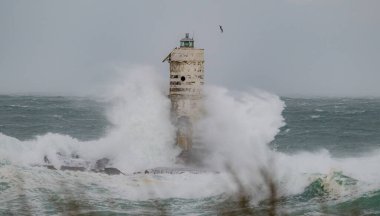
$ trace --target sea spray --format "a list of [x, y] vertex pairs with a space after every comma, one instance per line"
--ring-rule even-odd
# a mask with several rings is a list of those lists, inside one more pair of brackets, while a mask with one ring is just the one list
[[[237, 136], [246, 136], [247, 130], [234, 130], [240, 126], [254, 127], [247, 123], [243, 124], [233, 123], [234, 128], [224, 124], [237, 119], [241, 116], [252, 116], [251, 122], [261, 118], [277, 123], [281, 116], [276, 114], [270, 118], [263, 113], [281, 113], [270, 109], [277, 107], [281, 109], [281, 101], [275, 95], [253, 91], [236, 93], [219, 87], [211, 87], [205, 96], [205, 107], [204, 126], [225, 128], [215, 130], [215, 135], [204, 133], [197, 140], [210, 140], [204, 160], [205, 165], [221, 172], [170, 174], [130, 174], [136, 164], [128, 163], [128, 152], [118, 151], [114, 146], [123, 144], [115, 141], [111, 142], [112, 133], [123, 127], [123, 120], [115, 114], [119, 112], [123, 115], [123, 96], [117, 97], [123, 92], [124, 83], [141, 69], [125, 72], [127, 78], [119, 80], [120, 94], [110, 93], [107, 116], [110, 122], [113, 114], [118, 121], [114, 121], [105, 136], [100, 139], [84, 142], [68, 136], [50, 133], [38, 136], [34, 139], [23, 141], [0, 133], [0, 215], [19, 214], [26, 210], [35, 215], [55, 214], [75, 204], [82, 212], [112, 214], [159, 214], [158, 207], [173, 215], [184, 215], [221, 214], [221, 209], [227, 209], [231, 212], [239, 211], [239, 205], [231, 205], [229, 197], [236, 192], [236, 180], [243, 184], [252, 201], [248, 203], [256, 213], [265, 215], [267, 211], [269, 190], [261, 172], [254, 167], [263, 167], [273, 174], [272, 179], [276, 182], [278, 212], [290, 215], [319, 215], [326, 214], [349, 215], [354, 211], [364, 214], [379, 214], [380, 175], [378, 171], [380, 160], [379, 150], [363, 151], [362, 145], [372, 145], [364, 141], [370, 136], [370, 141], [377, 143], [377, 125], [380, 101], [371, 99], [350, 100], [330, 99], [283, 99], [287, 106], [283, 114], [288, 124], [281, 129], [287, 133], [278, 133], [275, 140], [279, 151], [274, 151], [266, 147], [273, 134], [261, 135], [263, 142], [246, 142], [268, 154], [245, 152], [238, 152], [243, 146], [238, 142], [231, 145], [222, 138], [228, 136], [227, 129], [237, 131]], [[64, 107], [61, 119], [68, 123], [59, 133], [66, 134], [68, 125], [81, 123], [69, 129], [86, 128], [91, 125], [93, 118], [104, 118], [104, 115], [83, 115], [83, 109], [72, 105], [77, 99], [59, 97], [55, 98], [29, 96], [21, 97], [6, 96], [0, 103], [1, 131], [8, 132], [15, 125], [31, 134], [38, 134], [31, 125], [46, 123], [46, 119], [19, 107], [8, 107], [9, 104], [27, 104], [31, 110], [42, 110], [48, 114], [60, 114], [54, 107]], [[67, 155], [76, 154], [93, 162], [101, 157], [106, 156], [115, 161], [120, 157], [120, 166], [125, 166], [126, 175], [109, 176], [101, 173], [62, 171], [51, 170], [33, 165], [44, 164], [43, 156], [48, 155], [50, 160], [57, 165], [62, 164], [62, 158], [57, 152]], [[349, 133], [362, 141], [353, 140], [330, 147], [324, 138], [329, 137], [327, 141], [333, 143], [339, 135]], [[366, 112], [350, 114], [343, 113], [341, 117], [335, 112], [334, 103], [340, 103], [345, 109], [366, 110]], [[248, 112], [241, 107], [257, 106], [259, 116], [235, 113]], [[165, 82], [162, 87], [156, 87], [166, 101]], [[26, 115], [19, 121], [12, 121], [9, 115], [13, 116]], [[143, 76], [158, 76], [156, 72], [147, 70]], [[243, 99], [244, 94], [252, 96], [246, 101], [256, 101], [252, 106]], [[309, 117], [316, 112], [322, 115], [317, 121]], [[49, 125], [61, 127], [61, 120], [54, 120]], [[168, 155], [161, 155], [165, 160], [178, 152], [167, 151]], [[132, 157], [139, 166], [143, 167], [147, 161], [138, 161]], [[88, 107], [87, 103], [81, 103], [85, 109], [93, 110], [93, 106]], [[244, 155], [252, 154], [252, 160], [244, 159]], [[337, 149], [344, 154], [340, 158], [336, 156]], [[224, 93], [216, 100], [218, 94], [213, 94], [219, 90]], [[345, 154], [351, 151], [360, 154], [354, 156]], [[171, 143], [166, 147], [175, 151]], [[323, 113], [314, 110], [322, 107]], [[177, 166], [169, 160], [170, 166]], [[132, 100], [136, 97], [124, 96]], [[378, 145], [374, 144], [372, 148], [376, 149]], [[273, 101], [267, 104], [262, 101]], [[350, 131], [345, 129], [348, 124]], [[218, 143], [223, 143], [219, 149]], [[158, 156], [154, 161], [160, 161]]]
[[[219, 174], [143, 175], [133, 176], [132, 172], [163, 166], [169, 167], [178, 166], [174, 161], [180, 150], [174, 144], [175, 128], [170, 121], [170, 102], [167, 97], [167, 87], [159, 74], [152, 69], [143, 67], [126, 70], [123, 77], [109, 91], [107, 99], [111, 105], [107, 108], [107, 117], [112, 125], [103, 138], [90, 141], [82, 141], [66, 135], [50, 133], [37, 136], [33, 139], [24, 141], [0, 134], [0, 172], [3, 177], [2, 184], [10, 185], [19, 175], [29, 179], [26, 188], [30, 187], [32, 192], [41, 188], [57, 191], [60, 186], [53, 183], [61, 180], [74, 191], [77, 185], [87, 185], [93, 189], [89, 196], [97, 196], [96, 190], [106, 190], [107, 194], [102, 196], [130, 199], [147, 199], [152, 197], [167, 198], [176, 197], [187, 198], [206, 197], [224, 193], [229, 194], [237, 191], [233, 175], [247, 188], [250, 193], [260, 200], [267, 199], [268, 191], [261, 188], [266, 182], [262, 175], [263, 168], [272, 174], [280, 196], [288, 196], [298, 194], [315, 181], [314, 176], [319, 175], [323, 185], [337, 197], [352, 191], [349, 185], [342, 185], [343, 189], [337, 188], [342, 186], [331, 181], [336, 179], [332, 173], [340, 173], [358, 181], [354, 188], [355, 193], [360, 194], [377, 190], [380, 186], [378, 167], [380, 160], [380, 154], [375, 152], [354, 158], [335, 158], [326, 150], [315, 152], [294, 152], [290, 154], [273, 151], [268, 146], [284, 123], [281, 113], [285, 106], [278, 96], [257, 90], [245, 92], [232, 92], [225, 88], [206, 85], [204, 100], [204, 116], [196, 127], [197, 137], [207, 154], [203, 159], [204, 165], [212, 171], [219, 170]], [[63, 162], [57, 152], [65, 156], [78, 155], [86, 161], [93, 161], [105, 157], [109, 158], [115, 166], [128, 175], [110, 177], [97, 173], [81, 173], [54, 171], [32, 166], [44, 164], [44, 156], [47, 156], [54, 166], [60, 166]], [[5, 191], [11, 191], [15, 188], [5, 187]]]
[[179, 148], [175, 146], [175, 136], [176, 130], [170, 119], [170, 101], [167, 96], [167, 90], [161, 75], [149, 67], [138, 67], [124, 71], [124, 76], [121, 78], [121, 82], [111, 87], [108, 96], [112, 102], [113, 106], [108, 110], [107, 114], [108, 118], [114, 126], [103, 142], [106, 142], [103, 146], [110, 157], [114, 158], [114, 165], [126, 171], [135, 171], [142, 170], [159, 166], [169, 166], [175, 163], [175, 158], [179, 153]]
[[[177, 166], [174, 159], [179, 153], [179, 148], [174, 145], [175, 128], [170, 121], [170, 102], [167, 97], [167, 89], [161, 76], [150, 67], [140, 67], [123, 71], [124, 75], [110, 89], [106, 95], [112, 106], [108, 108], [107, 116], [112, 125], [106, 135], [98, 140], [86, 141], [80, 141], [69, 136], [51, 133], [37, 137], [31, 140], [21, 141], [1, 134], [0, 146], [6, 150], [2, 156], [15, 163], [21, 161], [28, 165], [44, 164], [44, 156], [47, 156], [52, 164], [58, 167], [62, 165], [60, 155], [79, 155], [84, 161], [93, 161], [105, 157], [110, 158], [112, 165], [127, 173], [163, 166]], [[196, 127], [201, 142], [209, 154], [204, 158], [205, 166], [211, 170], [225, 171], [226, 163], [233, 168], [246, 185], [259, 182], [260, 169], [266, 165], [271, 153], [267, 145], [272, 140], [283, 124], [283, 119], [281, 114], [284, 104], [277, 96], [257, 90], [247, 93], [232, 93], [224, 88], [210, 86], [206, 88], [204, 101], [205, 109], [205, 115]], [[193, 187], [182, 187], [177, 193], [184, 194], [191, 193]], [[192, 185], [202, 187], [209, 181], [204, 180]], [[219, 174], [218, 181], [224, 185], [230, 185], [230, 181], [223, 183], [223, 177]], [[222, 186], [210, 193], [221, 190]]]
[[[379, 188], [380, 186], [380, 173], [378, 172], [380, 160], [380, 152], [374, 152], [370, 155], [366, 155], [361, 157], [347, 158], [335, 158], [326, 150], [322, 150], [318, 152], [299, 152], [291, 155], [278, 152], [275, 153], [277, 175], [281, 181], [280, 187], [284, 195], [296, 194], [301, 193], [304, 189], [318, 178], [321, 179], [325, 187], [326, 192], [330, 192], [327, 195], [335, 198], [355, 193], [360, 194], [366, 193]], [[358, 183], [354, 185], [340, 184], [335, 176], [337, 174], [354, 179]]]
[[82, 159], [94, 161], [104, 157], [109, 157], [114, 165], [123, 171], [128, 173], [158, 166], [168, 166], [174, 164], [176, 155], [179, 155], [179, 150], [174, 144], [175, 129], [170, 120], [170, 101], [166, 96], [162, 78], [149, 67], [140, 67], [124, 71], [124, 75], [120, 80], [122, 81], [110, 88], [108, 95], [108, 100], [110, 100], [112, 105], [107, 112], [108, 117], [113, 126], [105, 137], [91, 141], [80, 141], [65, 135], [49, 133], [45, 135], [37, 136], [33, 140], [22, 141], [0, 134], [0, 146], [2, 150], [0, 154], [2, 158], [15, 162], [21, 162], [24, 164], [43, 164], [45, 155], [54, 166], [59, 167], [63, 164], [59, 159], [58, 153], [69, 156], [73, 154], [79, 155]]
[[[268, 169], [273, 158], [273, 154], [268, 145], [279, 131], [279, 128], [285, 124], [281, 113], [285, 105], [278, 96], [259, 90], [252, 90], [248, 92], [232, 92], [225, 88], [213, 86], [210, 86], [205, 89], [206, 94], [204, 102], [205, 104], [205, 116], [199, 123], [196, 130], [200, 137], [200, 142], [208, 153], [207, 157], [204, 159], [207, 166], [229, 173], [235, 177], [229, 180], [235, 181], [238, 180], [245, 187], [248, 193], [253, 193], [258, 196], [257, 186], [264, 183], [263, 172], [273, 171]], [[236, 182], [226, 181], [226, 187], [231, 187], [236, 189]]]

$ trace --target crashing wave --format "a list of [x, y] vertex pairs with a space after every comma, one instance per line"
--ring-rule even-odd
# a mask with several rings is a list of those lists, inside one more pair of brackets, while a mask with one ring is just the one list
[[343, 174], [341, 171], [332, 171], [326, 175], [320, 175], [322, 174], [316, 175], [311, 177], [312, 182], [309, 186], [305, 188], [304, 194], [312, 197], [325, 195], [335, 197], [342, 196], [348, 193], [351, 194], [358, 189], [356, 187], [358, 180], [355, 179]]

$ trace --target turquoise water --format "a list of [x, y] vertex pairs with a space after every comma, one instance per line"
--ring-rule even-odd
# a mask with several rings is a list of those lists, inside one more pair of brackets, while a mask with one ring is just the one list
[[49, 132], [56, 133], [66, 134], [81, 140], [86, 140], [97, 139], [104, 135], [106, 128], [109, 124], [104, 114], [105, 110], [105, 104], [88, 99], [82, 98], [53, 97], [9, 96], [0, 96], [0, 132], [6, 135], [14, 137], [23, 140], [31, 139], [37, 135], [42, 135]]
[[379, 115], [380, 111], [380, 99], [321, 98], [311, 99], [301, 99], [283, 98], [287, 106], [283, 113], [286, 120], [286, 125], [277, 136], [274, 142], [279, 151], [289, 152], [293, 152], [302, 150], [313, 151], [323, 148], [328, 149], [333, 155], [340, 156], [359, 155], [363, 153], [372, 151], [380, 147], [380, 119]]
[[[3, 153], [0, 159], [0, 215], [15, 214], [51, 215], [63, 213], [80, 213], [86, 215], [108, 215], [112, 214], [147, 215], [239, 215], [244, 214], [267, 215], [271, 210], [270, 200], [266, 198], [246, 203], [228, 193], [212, 193], [204, 195], [201, 190], [198, 196], [188, 196], [181, 193], [174, 195], [163, 195], [158, 192], [153, 196], [139, 196], [139, 190], [145, 190], [148, 185], [171, 188], [170, 184], [185, 184], [197, 180], [207, 182], [208, 176], [195, 177], [190, 175], [166, 176], [146, 176], [142, 175], [112, 176], [94, 173], [50, 170], [27, 163], [18, 163], [17, 148], [27, 145], [38, 136], [43, 137], [53, 143], [58, 141], [45, 134], [59, 134], [74, 138], [75, 142], [89, 142], [101, 139], [115, 128], [106, 115], [108, 102], [88, 98], [29, 96], [12, 96], [2, 95], [0, 99], [0, 132], [3, 136], [0, 140], [0, 149]], [[327, 173], [314, 172], [308, 175], [309, 182], [297, 192], [286, 193], [287, 187], [281, 185], [281, 179], [277, 189], [280, 195], [276, 200], [276, 210], [279, 214], [298, 215], [317, 215], [321, 214], [338, 215], [380, 215], [380, 179], [374, 170], [380, 170], [380, 164], [377, 156], [380, 148], [380, 99], [322, 98], [305, 99], [297, 98], [282, 98], [286, 105], [283, 114], [286, 123], [270, 144], [271, 149], [299, 163], [309, 163], [302, 159], [297, 159], [299, 154], [306, 153], [310, 155], [328, 154], [330, 159], [338, 162], [343, 166], [353, 164], [352, 171], [333, 170]], [[322, 159], [313, 163], [323, 163]]]

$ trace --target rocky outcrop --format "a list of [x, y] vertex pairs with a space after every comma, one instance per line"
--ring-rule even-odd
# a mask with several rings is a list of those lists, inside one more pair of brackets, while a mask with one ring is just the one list
[[117, 175], [124, 174], [119, 169], [112, 167], [111, 166], [110, 160], [107, 158], [102, 158], [96, 161], [94, 164], [88, 161], [85, 161], [81, 159], [79, 155], [75, 154], [70, 155], [70, 157], [64, 157], [66, 156], [60, 153], [56, 154], [64, 159], [61, 160], [66, 164], [59, 167], [60, 168], [53, 166], [48, 157], [45, 155], [43, 159], [44, 159], [45, 165], [42, 165], [45, 167], [52, 170], [73, 171], [79, 171], [83, 172], [86, 171], [91, 172], [102, 173], [110, 175]]

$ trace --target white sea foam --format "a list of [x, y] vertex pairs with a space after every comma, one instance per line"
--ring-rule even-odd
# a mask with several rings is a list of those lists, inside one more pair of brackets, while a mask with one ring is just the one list
[[[315, 178], [310, 178], [317, 174], [320, 175], [324, 175], [323, 181], [325, 185], [324, 189], [336, 196], [342, 196], [347, 192], [352, 192], [354, 188], [357, 193], [364, 193], [369, 191], [376, 190], [380, 187], [380, 174], [378, 171], [378, 165], [380, 162], [380, 152], [376, 152], [362, 157], [350, 158], [333, 158], [327, 150], [323, 150], [319, 152], [302, 152], [291, 155], [277, 152], [275, 158], [276, 156], [275, 166], [277, 171], [275, 176], [280, 180], [282, 185], [281, 188], [284, 194], [297, 194], [302, 192]], [[349, 186], [337, 184], [333, 181], [332, 174], [338, 172], [353, 179], [358, 180], [358, 184], [353, 188]]]
[[321, 118], [320, 117], [320, 115], [311, 115], [310, 117], [313, 119]]
[[29, 106], [24, 105], [20, 105], [14, 104], [16, 105], [9, 105], [7, 106], [13, 107], [24, 108], [28, 108]]
[[[278, 96], [257, 90], [232, 94], [228, 89], [217, 87], [210, 87], [206, 89], [207, 94], [205, 100], [206, 115], [199, 123], [196, 130], [200, 137], [200, 139], [209, 153], [206, 160], [207, 164], [216, 169], [222, 170], [233, 175], [231, 180], [235, 181], [237, 177], [244, 187], [253, 188], [264, 182], [260, 171], [266, 168], [272, 159], [272, 153], [267, 144], [272, 141], [278, 132], [280, 127], [284, 125], [283, 118], [281, 114], [285, 104], [280, 100]], [[237, 185], [229, 181], [226, 186], [226, 188]], [[257, 190], [255, 196], [258, 197]]]
[[[213, 195], [225, 192], [236, 191], [235, 177], [259, 199], [266, 197], [266, 191], [258, 190], [263, 181], [262, 170], [264, 169], [272, 175], [274, 181], [280, 185], [279, 192], [286, 195], [300, 193], [311, 181], [309, 177], [316, 173], [328, 175], [333, 170], [340, 171], [362, 183], [365, 190], [379, 187], [380, 179], [378, 168], [380, 161], [380, 154], [359, 158], [334, 159], [328, 152], [287, 154], [272, 151], [268, 146], [284, 123], [281, 113], [285, 105], [278, 96], [258, 90], [246, 92], [232, 92], [225, 88], [208, 86], [204, 89], [206, 93], [204, 103], [205, 115], [195, 127], [197, 138], [208, 154], [204, 161], [210, 169], [221, 170], [222, 174], [199, 174], [144, 176], [119, 176], [109, 177], [102, 174], [90, 173], [76, 173], [57, 177], [88, 185], [95, 184], [108, 189], [117, 196], [140, 199], [154, 194], [160, 197], [192, 197]], [[162, 166], [173, 166], [180, 149], [174, 146], [175, 129], [170, 120], [170, 102], [166, 94], [166, 86], [160, 75], [150, 68], [144, 67], [125, 71], [125, 77], [121, 78], [111, 89], [108, 95], [113, 105], [108, 109], [107, 116], [113, 126], [105, 137], [98, 140], [82, 142], [69, 136], [51, 133], [37, 137], [33, 140], [21, 141], [0, 133], [0, 160], [5, 160], [17, 166], [21, 165], [42, 164], [45, 154], [55, 166], [60, 166], [62, 162], [56, 152], [69, 155], [75, 153], [85, 159], [94, 161], [103, 157], [111, 158], [114, 166], [126, 173]], [[33, 181], [54, 185], [55, 181], [48, 178], [56, 171], [46, 171], [47, 173], [29, 179]], [[0, 171], [3, 176], [7, 168], [3, 166]], [[38, 168], [30, 168], [34, 172]], [[331, 187], [337, 187], [330, 183]]]
[[49, 134], [38, 136], [32, 140], [22, 141], [0, 134], [0, 158], [19, 163], [26, 164], [42, 164], [45, 154], [53, 164], [58, 167], [63, 164], [59, 159], [57, 152], [68, 155], [75, 153], [87, 160], [95, 160], [104, 157], [112, 158], [114, 165], [125, 172], [131, 172], [157, 166], [168, 166], [174, 163], [176, 155], [180, 152], [174, 145], [175, 128], [170, 121], [170, 102], [165, 93], [163, 82], [160, 76], [147, 66], [142, 68], [136, 68], [126, 71], [124, 77], [121, 78], [119, 83], [115, 84], [109, 91], [109, 98], [112, 102], [113, 106], [108, 110], [107, 115], [114, 127], [108, 133], [105, 137], [98, 140], [83, 142], [68, 136], [57, 134]]

